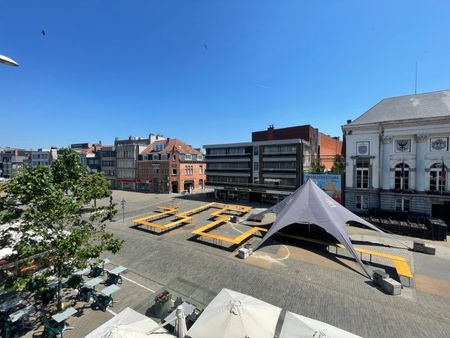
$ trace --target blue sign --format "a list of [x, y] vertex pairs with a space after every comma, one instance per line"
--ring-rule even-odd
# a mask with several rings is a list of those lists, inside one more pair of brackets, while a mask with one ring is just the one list
[[304, 174], [304, 182], [307, 183], [308, 179], [312, 179], [317, 185], [336, 201], [342, 204], [342, 179], [341, 175], [325, 174]]

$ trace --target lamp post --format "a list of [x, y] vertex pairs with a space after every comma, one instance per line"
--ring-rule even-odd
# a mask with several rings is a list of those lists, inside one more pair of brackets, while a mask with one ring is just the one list
[[0, 63], [2, 63], [6, 65], [18, 67], [19, 65], [19, 64], [10, 58], [7, 57], [3, 55], [0, 55]]
[[120, 204], [121, 202], [122, 212], [122, 217], [123, 215], [122, 219], [122, 222], [124, 222], [124, 213], [126, 202], [124, 198], [123, 197], [121, 201]]

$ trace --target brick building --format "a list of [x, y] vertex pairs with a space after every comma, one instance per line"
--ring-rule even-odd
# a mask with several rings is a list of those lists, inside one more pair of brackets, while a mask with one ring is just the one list
[[342, 156], [343, 144], [338, 137], [332, 137], [328, 135], [324, 134], [320, 132], [319, 135], [319, 153], [320, 163], [325, 166], [325, 171], [330, 171], [333, 165], [336, 155]]
[[206, 180], [204, 156], [199, 150], [195, 149], [179, 140], [175, 139], [168, 139], [152, 142], [146, 149], [142, 151], [138, 161], [138, 190], [164, 193], [173, 192], [178, 192], [199, 189], [203, 189]]

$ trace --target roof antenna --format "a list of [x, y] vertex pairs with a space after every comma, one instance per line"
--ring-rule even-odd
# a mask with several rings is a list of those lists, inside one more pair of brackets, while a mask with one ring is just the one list
[[414, 95], [417, 95], [417, 79], [418, 67], [418, 63], [416, 60], [415, 69], [415, 90]]

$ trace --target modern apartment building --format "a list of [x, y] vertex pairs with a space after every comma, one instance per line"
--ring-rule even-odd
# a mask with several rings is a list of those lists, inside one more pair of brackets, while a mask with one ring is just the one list
[[44, 165], [51, 165], [51, 163], [57, 159], [57, 151], [58, 151], [56, 147], [52, 147], [48, 149], [39, 148], [41, 149], [33, 150], [31, 152], [31, 167], [36, 167]]
[[371, 209], [424, 213], [430, 216], [440, 218], [449, 224], [450, 220], [450, 183], [449, 179], [450, 153], [449, 143], [450, 135], [450, 90], [388, 98], [382, 100], [355, 120], [349, 122], [342, 127], [345, 134], [346, 152], [346, 172], [345, 205], [351, 210], [366, 213]]
[[10, 178], [16, 172], [30, 165], [30, 151], [22, 149], [12, 148], [4, 148], [0, 154], [0, 161], [1, 165], [0, 170], [0, 176], [6, 178]]
[[153, 142], [145, 149], [144, 149], [139, 157], [138, 166], [138, 190], [163, 193], [172, 192], [191, 191], [197, 189], [203, 189], [206, 181], [205, 167], [206, 167], [203, 154], [197, 149], [179, 140], [170, 138]]
[[312, 163], [318, 161], [320, 157], [320, 143], [322, 139], [326, 153], [326, 158], [336, 155], [328, 149], [335, 147], [337, 154], [341, 154], [341, 147], [335, 146], [333, 142], [340, 143], [339, 139], [328, 137], [309, 125], [275, 129], [272, 124], [267, 130], [252, 132], [252, 142], [212, 145], [205, 145], [207, 168], [207, 186], [214, 188], [216, 197], [231, 200], [244, 200], [275, 203], [291, 193], [303, 183], [303, 173], [309, 171]]
[[290, 140], [275, 140], [228, 144], [204, 145], [206, 152], [207, 173], [206, 183], [208, 187], [214, 188], [216, 198], [228, 200], [245, 200], [259, 202], [276, 202], [288, 195], [303, 183], [303, 172], [309, 168], [312, 159], [310, 142], [300, 139], [292, 139]]
[[105, 178], [110, 182], [110, 188], [115, 189], [116, 187], [116, 178], [117, 180], [116, 171], [117, 171], [116, 164], [116, 151], [114, 145], [103, 145], [100, 151], [101, 165], [101, 169], [104, 174]]
[[138, 163], [139, 155], [146, 149], [148, 145], [156, 141], [166, 139], [161, 135], [150, 134], [148, 138], [143, 138], [130, 136], [128, 139], [122, 140], [116, 139], [114, 144], [116, 152], [116, 165], [117, 169], [116, 174], [116, 187], [119, 189], [132, 190], [136, 190], [139, 184], [138, 177]]

